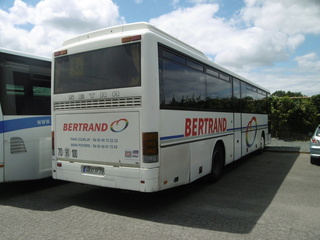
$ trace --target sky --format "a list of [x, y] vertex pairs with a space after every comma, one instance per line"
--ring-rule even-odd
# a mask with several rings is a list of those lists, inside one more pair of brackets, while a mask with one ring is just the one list
[[299, 92], [307, 96], [320, 95], [320, 0], [40, 0], [0, 0], [0, 47], [38, 55], [51, 57], [54, 50], [62, 46], [64, 41], [77, 35], [96, 30], [122, 24], [138, 22], [147, 22], [198, 49], [204, 53], [215, 63], [269, 89], [271, 93], [280, 90], [284, 91]]

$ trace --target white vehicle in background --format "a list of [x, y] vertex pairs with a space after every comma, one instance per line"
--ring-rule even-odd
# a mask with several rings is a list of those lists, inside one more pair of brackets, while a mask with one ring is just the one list
[[75, 37], [65, 42], [62, 47], [55, 52], [53, 57], [52, 108], [52, 129], [54, 138], [53, 151], [53, 178], [70, 181], [114, 188], [148, 192], [158, 191], [189, 183], [207, 175], [212, 182], [218, 180], [224, 166], [256, 150], [261, 150], [270, 139], [268, 124], [268, 90], [233, 73], [211, 62], [203, 53], [150, 25], [145, 23], [136, 23], [109, 28]]
[[51, 176], [51, 109], [50, 101], [51, 97], [51, 60], [48, 58], [44, 58], [5, 49], [0, 49], [0, 182], [5, 182], [40, 179]]
[[320, 163], [320, 124], [316, 129], [312, 136], [310, 140], [310, 163], [313, 164], [319, 165]]

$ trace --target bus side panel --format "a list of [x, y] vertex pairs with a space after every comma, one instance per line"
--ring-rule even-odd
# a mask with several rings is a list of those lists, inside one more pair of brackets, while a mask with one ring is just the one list
[[195, 180], [208, 174], [211, 172], [212, 158], [213, 147], [215, 143], [215, 139], [213, 140], [206, 140], [195, 142], [190, 144], [191, 153], [190, 174], [190, 182], [195, 181]]
[[234, 157], [233, 159], [234, 161], [240, 159], [242, 156], [242, 135], [241, 118], [242, 113], [234, 113]]
[[[233, 113], [227, 113], [206, 112], [190, 111], [183, 111], [161, 110], [161, 126], [160, 137], [162, 150], [161, 151], [162, 154], [165, 148], [164, 155], [161, 156], [160, 168], [162, 169], [161, 174], [162, 176], [167, 169], [171, 175], [165, 177], [172, 179], [177, 179], [179, 171], [184, 171], [184, 173], [189, 173], [189, 182], [191, 182], [202, 177], [211, 172], [212, 158], [213, 150], [217, 141], [220, 140], [224, 143], [226, 152], [225, 155], [227, 164], [233, 161]], [[167, 180], [169, 179], [161, 179], [160, 183]]]
[[[6, 131], [7, 128], [12, 128], [7, 126], [9, 121], [4, 121], [4, 127], [5, 131], [4, 136], [4, 156], [5, 160], [4, 167], [4, 182], [13, 181], [26, 180], [39, 179], [51, 176], [51, 134], [50, 127], [48, 122], [39, 122], [40, 126], [36, 127], [11, 131]], [[5, 117], [5, 120], [13, 121], [13, 118]], [[32, 118], [34, 121], [38, 122], [36, 119]], [[17, 119], [19, 124], [21, 119]], [[26, 117], [25, 122], [29, 121]], [[42, 123], [46, 126], [41, 126]], [[12, 123], [10, 123], [11, 127]], [[19, 125], [17, 125], [18, 129]]]
[[184, 144], [180, 145], [161, 148], [160, 163], [160, 182], [159, 182], [161, 190], [181, 185], [185, 184], [189, 182], [189, 171], [190, 155], [189, 148], [188, 144]]
[[260, 141], [262, 134], [263, 130], [265, 133], [265, 137], [267, 136], [268, 130], [267, 131], [268, 125], [268, 119], [267, 115], [257, 114], [242, 114], [242, 152], [243, 156], [253, 152], [259, 149], [260, 147]]

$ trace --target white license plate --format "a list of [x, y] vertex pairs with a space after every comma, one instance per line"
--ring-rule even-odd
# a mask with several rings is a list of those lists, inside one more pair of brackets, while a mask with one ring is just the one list
[[97, 167], [87, 166], [83, 166], [83, 173], [97, 175], [102, 175], [106, 174], [104, 172], [104, 168], [102, 167]]

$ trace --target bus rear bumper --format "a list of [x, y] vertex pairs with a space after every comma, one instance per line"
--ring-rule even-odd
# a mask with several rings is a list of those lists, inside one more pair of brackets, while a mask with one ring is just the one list
[[159, 185], [158, 181], [159, 177], [159, 168], [154, 168], [150, 169], [129, 167], [117, 167], [105, 165], [100, 165], [90, 164], [90, 167], [96, 168], [103, 169], [103, 175], [102, 172], [93, 174], [84, 172], [84, 166], [88, 166], [88, 164], [78, 163], [74, 163], [62, 161], [58, 161], [61, 166], [56, 168], [56, 172], [53, 177], [56, 179], [80, 183], [112, 188], [145, 192], [152, 192], [159, 191]]

